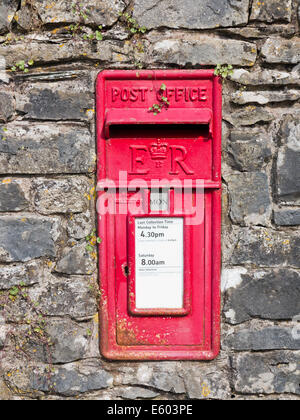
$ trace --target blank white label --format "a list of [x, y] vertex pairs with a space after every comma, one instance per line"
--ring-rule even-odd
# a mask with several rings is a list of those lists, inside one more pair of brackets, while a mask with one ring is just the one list
[[150, 217], [148, 218], [135, 218], [135, 225], [136, 273], [136, 305], [137, 309], [183, 309], [184, 277], [183, 226], [183, 218], [174, 218]]

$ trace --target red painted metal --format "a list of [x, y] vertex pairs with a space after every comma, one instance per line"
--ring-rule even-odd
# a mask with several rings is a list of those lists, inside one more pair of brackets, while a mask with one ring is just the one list
[[[102, 356], [115, 360], [209, 360], [218, 356], [220, 344], [220, 303], [221, 185], [221, 122], [222, 110], [221, 83], [212, 70], [170, 71], [111, 71], [100, 72], [97, 83], [98, 180], [111, 179], [117, 187], [115, 199], [117, 205], [132, 197], [137, 193], [120, 190], [139, 177], [145, 184], [137, 201], [143, 202], [154, 178], [161, 188], [161, 180], [191, 180], [194, 186], [197, 180], [203, 180], [204, 219], [197, 225], [184, 224], [184, 304], [182, 309], [137, 309], [135, 302], [135, 217], [182, 217], [185, 221], [188, 215], [174, 213], [174, 197], [176, 190], [170, 190], [170, 208], [168, 212], [159, 213], [151, 210], [148, 205], [143, 214], [108, 214], [99, 216], [99, 235], [103, 240], [99, 247], [101, 300], [100, 307], [100, 344]], [[167, 86], [165, 93], [171, 105], [156, 116], [148, 109], [159, 101], [162, 82]], [[127, 172], [126, 180], [119, 178], [119, 171]], [[185, 193], [195, 195], [195, 189]]]

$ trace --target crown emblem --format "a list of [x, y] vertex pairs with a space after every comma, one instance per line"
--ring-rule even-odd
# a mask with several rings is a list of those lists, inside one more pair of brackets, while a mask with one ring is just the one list
[[151, 158], [154, 160], [163, 160], [167, 158], [169, 147], [168, 143], [161, 143], [160, 139], [158, 139], [157, 142], [151, 144], [150, 149]]

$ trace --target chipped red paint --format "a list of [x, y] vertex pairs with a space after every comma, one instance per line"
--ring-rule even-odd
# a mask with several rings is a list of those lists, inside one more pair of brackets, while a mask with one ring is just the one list
[[[179, 179], [204, 180], [204, 221], [196, 226], [184, 225], [184, 309], [138, 310], [135, 305], [135, 218], [140, 216], [131, 214], [117, 215], [109, 214], [99, 217], [99, 235], [103, 240], [99, 247], [100, 261], [100, 342], [101, 352], [106, 358], [116, 360], [209, 360], [218, 356], [220, 344], [220, 269], [221, 217], [221, 120], [222, 112], [221, 83], [212, 70], [170, 71], [112, 71], [100, 72], [97, 83], [98, 179], [112, 179], [119, 188], [128, 186], [119, 182], [119, 170], [128, 172], [128, 182], [138, 177], [146, 181], [149, 188], [151, 179]], [[156, 116], [148, 109], [159, 101], [159, 91], [163, 82], [171, 105]], [[147, 208], [143, 217], [162, 217]], [[175, 216], [171, 205], [169, 217], [187, 217], [183, 214]], [[199, 138], [199, 125], [206, 127]], [[117, 201], [125, 200], [117, 190]], [[178, 135], [186, 130], [188, 136]], [[150, 194], [148, 189], [143, 193]]]

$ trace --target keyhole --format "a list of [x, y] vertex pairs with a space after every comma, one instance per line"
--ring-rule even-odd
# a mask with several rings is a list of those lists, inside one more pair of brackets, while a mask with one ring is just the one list
[[123, 272], [126, 277], [128, 277], [129, 273], [129, 268], [127, 264], [123, 264], [122, 267]]

